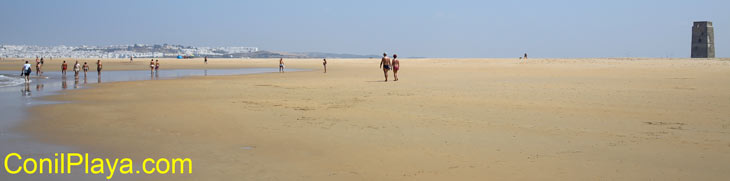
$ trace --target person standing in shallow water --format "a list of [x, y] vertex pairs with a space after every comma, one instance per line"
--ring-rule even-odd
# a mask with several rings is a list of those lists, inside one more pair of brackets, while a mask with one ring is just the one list
[[154, 59], [151, 59], [150, 64], [150, 71], [153, 72], [155, 68], [155, 64]]
[[323, 60], [324, 73], [327, 73], [327, 62], [326, 58], [324, 59]]
[[399, 60], [397, 58], [397, 54], [393, 54], [393, 58], [392, 62], [393, 68], [394, 81], [398, 81], [399, 80], [398, 78], [399, 64]]
[[285, 67], [284, 63], [283, 58], [280, 58], [279, 63], [279, 72], [284, 72], [284, 67]]
[[74, 66], [74, 69], [73, 69], [75, 73], [75, 79], [78, 79], [79, 74], [81, 67], [81, 66], [78, 62], [77, 60]]
[[84, 77], [88, 76], [87, 75], [88, 69], [89, 71], [89, 66], [87, 62], [84, 62], [83, 67]]
[[380, 67], [383, 69], [385, 80], [386, 83], [388, 80], [388, 71], [390, 71], [391, 67], [391, 63], [392, 63], [390, 58], [388, 56], [387, 58], [387, 53], [383, 53], [383, 57], [381, 58]]
[[21, 75], [24, 76], [25, 82], [30, 82], [30, 77], [29, 79], [32, 69], [32, 65], [27, 61], [26, 60], [22, 70]]
[[100, 75], [102, 70], [102, 66], [103, 68], [101, 61], [99, 60], [97, 60], [97, 74]]
[[65, 76], [66, 74], [67, 69], [68, 65], [66, 62], [67, 61], [63, 61], [62, 68], [62, 75]]

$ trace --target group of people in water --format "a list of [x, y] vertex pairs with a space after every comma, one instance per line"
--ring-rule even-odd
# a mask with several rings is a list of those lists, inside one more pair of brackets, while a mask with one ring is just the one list
[[[83, 69], [84, 76], [86, 76], [89, 69], [89, 65], [86, 61], [82, 66], [77, 60], [72, 68], [75, 73], [74, 77], [78, 79], [80, 73]], [[32, 66], [29, 61], [25, 61], [22, 69], [21, 76], [23, 76], [26, 82], [30, 82], [30, 76], [32, 72]], [[36, 76], [42, 76], [43, 72], [42, 67], [44, 63], [44, 59], [42, 58], [38, 59], [37, 57], [36, 64]], [[68, 64], [64, 60], [61, 66], [61, 73], [65, 78], [68, 67]], [[97, 71], [98, 75], [101, 75], [102, 68], [103, 66], [101, 60], [97, 60]]]
[[[77, 79], [82, 69], [85, 77], [86, 77], [87, 73], [89, 70], [89, 65], [86, 61], [82, 66], [78, 61], [76, 61], [73, 67], [74, 75]], [[68, 65], [65, 60], [62, 64], [61, 67], [62, 75], [65, 76], [68, 68]], [[100, 75], [103, 67], [101, 60], [97, 60], [97, 74]]]

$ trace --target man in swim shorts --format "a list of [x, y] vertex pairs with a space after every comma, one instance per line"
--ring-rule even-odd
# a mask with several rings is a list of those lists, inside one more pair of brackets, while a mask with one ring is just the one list
[[99, 60], [97, 60], [97, 71], [98, 75], [100, 75], [102, 70], [102, 66], [103, 68], [101, 61]]
[[388, 71], [390, 71], [392, 63], [391, 60], [387, 55], [387, 53], [383, 53], [383, 57], [381, 59], [380, 66], [378, 67], [382, 67], [384, 74], [385, 78], [385, 82], [389, 81], [388, 80]]
[[32, 69], [32, 65], [27, 61], [25, 61], [25, 63], [23, 67], [21, 75], [24, 76], [26, 82], [29, 82], [30, 80], [29, 76], [30, 76]]

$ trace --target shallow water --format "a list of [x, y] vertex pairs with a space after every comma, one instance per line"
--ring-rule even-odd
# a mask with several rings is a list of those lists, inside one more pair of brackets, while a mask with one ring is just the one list
[[[34, 71], [30, 83], [25, 83], [24, 79], [20, 77], [19, 72], [9, 71], [0, 71], [0, 146], [0, 155], [6, 155], [10, 153], [18, 153], [32, 157], [57, 153], [74, 152], [73, 148], [36, 142], [28, 136], [21, 133], [10, 130], [27, 117], [30, 109], [36, 105], [57, 103], [58, 102], [43, 101], [36, 98], [62, 93], [61, 90], [86, 88], [88, 85], [112, 82], [146, 80], [171, 79], [192, 76], [236, 75], [277, 72], [277, 68], [248, 68], [246, 69], [216, 69], [204, 70], [196, 69], [174, 70], [161, 70], [157, 72], [143, 71], [105, 71], [99, 76], [94, 72], [88, 72], [85, 77], [82, 71], [77, 79], [71, 70], [65, 76], [58, 72], [46, 72], [41, 76], [36, 76]], [[95, 176], [53, 176], [38, 176], [9, 175], [2, 169], [0, 175], [0, 180], [57, 180], [66, 178], [70, 180], [85, 180], [89, 179], [100, 180]], [[115, 180], [119, 179], [115, 176]]]

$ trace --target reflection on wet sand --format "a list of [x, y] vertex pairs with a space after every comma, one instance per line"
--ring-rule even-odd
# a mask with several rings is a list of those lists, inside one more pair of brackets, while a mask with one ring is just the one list
[[151, 71], [150, 80], [158, 80], [159, 76], [159, 70], [155, 71]]
[[21, 89], [21, 92], [23, 96], [31, 96], [31, 94], [30, 83], [28, 82], [26, 82], [24, 86], [24, 89]]
[[61, 80], [62, 85], [62, 89], [65, 90], [67, 89], [67, 81], [66, 76], [62, 76], [62, 82]]
[[[43, 95], [47, 91], [74, 89], [82, 88], [90, 84], [108, 82], [142, 80], [147, 79], [143, 71], [112, 71], [104, 74], [104, 81], [102, 81], [101, 74], [92, 74], [83, 77], [83, 82], [80, 81], [82, 75], [70, 77], [73, 75], [65, 75], [61, 72], [55, 73], [44, 73], [48, 76], [36, 76], [32, 77], [32, 81], [25, 84], [20, 84], [21, 92], [23, 96], [31, 96], [32, 89], [35, 87], [35, 96]], [[168, 78], [172, 78], [188, 76], [200, 76], [223, 75], [228, 75], [254, 73], [274, 72], [272, 71], [276, 69], [236, 69], [228, 70], [224, 69], [220, 70], [215, 70], [200, 69], [196, 70], [169, 70], [162, 72], [159, 70], [151, 71], [150, 74], [149, 80], [159, 80]], [[89, 76], [91, 76], [92, 81], [95, 75], [97, 80], [98, 81], [94, 82], [88, 82]], [[70, 84], [68, 79], [73, 79], [73, 88]], [[46, 89], [45, 85], [49, 85], [49, 89]], [[18, 91], [14, 87], [12, 91]], [[4, 74], [10, 74], [1, 71]]]

